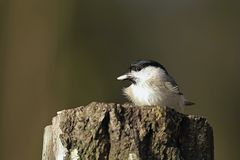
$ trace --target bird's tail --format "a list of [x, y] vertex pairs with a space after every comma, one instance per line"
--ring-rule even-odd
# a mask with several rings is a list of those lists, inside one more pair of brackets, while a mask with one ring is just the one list
[[183, 104], [186, 106], [190, 106], [195, 105], [195, 103], [190, 101], [183, 96], [182, 95]]
[[195, 105], [195, 103], [187, 100], [185, 100], [184, 103], [185, 106], [190, 106]]

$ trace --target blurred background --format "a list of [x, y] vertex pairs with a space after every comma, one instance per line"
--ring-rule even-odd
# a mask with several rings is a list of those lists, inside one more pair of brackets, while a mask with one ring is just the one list
[[227, 1], [219, 0], [206, 1], [174, 0], [149, 1], [145, 0], [107, 0], [103, 1], [61, 0], [26, 0], [22, 1], [14, 0], [1, 0], [0, 5], [0, 120], [1, 127], [0, 133], [1, 141], [0, 150], [1, 160], [36, 160], [41, 159], [43, 128], [51, 122], [51, 118], [56, 115], [57, 111], [82, 105], [86, 105], [92, 101], [117, 102], [122, 103], [127, 100], [121, 95], [121, 88], [127, 84], [116, 81], [116, 77], [125, 72], [129, 64], [134, 60], [145, 58], [157, 60], [166, 66], [178, 83], [182, 91], [191, 100], [198, 104], [188, 108], [187, 113], [206, 117], [214, 128], [215, 150], [215, 160], [240, 160], [239, 152], [240, 142], [239, 138], [240, 130], [239, 124], [240, 118], [239, 96], [240, 82], [239, 66], [240, 54], [240, 2], [232, 0]]

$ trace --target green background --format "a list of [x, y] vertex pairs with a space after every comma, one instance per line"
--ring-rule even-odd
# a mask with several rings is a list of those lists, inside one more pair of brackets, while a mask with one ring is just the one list
[[36, 160], [41, 159], [43, 128], [51, 122], [51, 118], [60, 110], [85, 105], [93, 101], [116, 102], [122, 103], [127, 100], [122, 96], [121, 88], [127, 84], [116, 81], [116, 77], [125, 72], [132, 61], [144, 58], [153, 59], [162, 63], [175, 78], [186, 97], [197, 104], [187, 109], [187, 113], [206, 117], [214, 128], [215, 160], [239, 160], [240, 142], [239, 138], [240, 130], [239, 126], [240, 116], [239, 98], [240, 80], [239, 68], [240, 52], [240, 2], [232, 0], [227, 1], [219, 0], [206, 1], [176, 0], [155, 1], [141, 0], [84, 1], [80, 0], [22, 0], [2, 0], [0, 4], [0, 114], [0, 154], [1, 160]]

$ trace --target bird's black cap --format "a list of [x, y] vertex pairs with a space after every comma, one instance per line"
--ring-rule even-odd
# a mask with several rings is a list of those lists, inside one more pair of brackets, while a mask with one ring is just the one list
[[134, 62], [130, 65], [129, 70], [132, 71], [139, 71], [146, 67], [150, 66], [157, 67], [161, 68], [163, 70], [167, 73], [168, 73], [164, 66], [158, 62], [153, 60], [138, 60]]

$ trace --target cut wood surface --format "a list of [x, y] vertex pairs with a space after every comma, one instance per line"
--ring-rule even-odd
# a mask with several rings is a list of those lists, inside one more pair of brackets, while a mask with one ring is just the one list
[[72, 109], [65, 110], [58, 112], [57, 116], [53, 118], [52, 125], [45, 127], [43, 147], [42, 160], [128, 160], [214, 160], [213, 131], [206, 119], [198, 116], [186, 115], [179, 113], [174, 110], [167, 107], [151, 106], [140, 107], [129, 104], [100, 103], [92, 102], [91, 104]]

